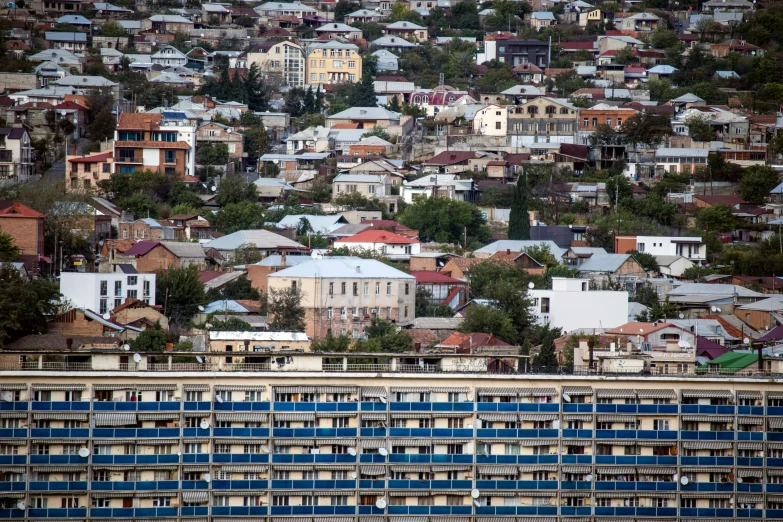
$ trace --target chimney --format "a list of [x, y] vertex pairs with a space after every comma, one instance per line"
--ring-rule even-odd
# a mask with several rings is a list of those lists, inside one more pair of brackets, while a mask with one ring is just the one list
[[510, 253], [510, 249], [506, 249], [506, 254], [509, 255], [510, 255], [511, 251]]
[[67, 349], [68, 351], [72, 351], [73, 343], [73, 339], [71, 338], [66, 338], [66, 343]]
[[151, 129], [151, 120], [147, 119], [148, 120], [144, 120], [143, 129], [147, 131], [150, 131]]

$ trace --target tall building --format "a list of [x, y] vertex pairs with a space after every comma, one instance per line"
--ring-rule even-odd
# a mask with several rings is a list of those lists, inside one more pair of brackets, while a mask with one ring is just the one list
[[348, 82], [355, 83], [360, 81], [362, 76], [362, 58], [356, 45], [334, 41], [321, 42], [315, 41], [308, 46], [306, 52], [306, 83], [310, 85], [333, 84]]
[[131, 173], [149, 170], [167, 174], [182, 175], [195, 175], [195, 149], [196, 127], [189, 123], [184, 113], [172, 110], [161, 113], [128, 113], [124, 112], [120, 114], [115, 134], [114, 151], [115, 173]]
[[247, 55], [249, 68], [255, 63], [264, 74], [280, 77], [286, 85], [293, 87], [302, 87], [305, 83], [305, 63], [304, 50], [301, 46], [289, 41], [267, 41], [257, 46]]
[[[134, 357], [125, 351], [94, 348], [76, 355], [39, 355], [4, 350], [0, 382], [0, 491], [4, 520], [92, 520], [296, 522], [511, 522], [781, 520], [783, 509], [783, 385], [773, 380], [736, 377], [564, 375], [517, 374], [516, 355], [502, 355], [505, 366], [491, 366], [492, 355], [426, 354], [371, 355], [375, 362], [339, 357], [325, 364], [323, 354], [272, 353], [271, 363], [246, 364], [240, 348], [224, 355], [212, 351], [208, 361], [172, 362], [172, 355]], [[486, 373], [489, 367], [511, 373]]]

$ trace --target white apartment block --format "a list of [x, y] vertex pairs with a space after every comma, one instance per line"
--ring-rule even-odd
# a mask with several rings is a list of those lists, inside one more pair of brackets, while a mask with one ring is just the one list
[[62, 272], [60, 282], [60, 294], [75, 307], [88, 309], [98, 313], [103, 314], [121, 305], [129, 298], [135, 298], [155, 306], [156, 274], [93, 273]]

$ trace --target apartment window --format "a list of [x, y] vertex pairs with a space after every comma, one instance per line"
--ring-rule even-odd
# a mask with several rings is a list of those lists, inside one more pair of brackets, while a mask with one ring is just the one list
[[199, 443], [187, 443], [189, 444], [185, 444], [185, 453], [188, 454], [198, 454], [202, 453], [202, 445]]
[[127, 280], [127, 284], [130, 286], [134, 286], [137, 285], [138, 276], [128, 276]]
[[369, 283], [367, 282], [366, 281], [363, 285], [363, 294], [364, 296], [368, 296], [369, 294]]
[[101, 281], [100, 282], [100, 295], [103, 296], [107, 296], [108, 294], [108, 281], [103, 280]]
[[348, 428], [349, 426], [349, 419], [346, 417], [338, 417], [332, 419], [332, 427], [335, 428]]
[[[410, 285], [409, 283], [405, 283], [405, 289], [404, 291], [405, 295], [409, 295]], [[407, 317], [407, 314], [406, 315]]]
[[185, 392], [185, 400], [188, 402], [198, 402], [203, 401], [203, 392], [199, 391], [189, 391]]
[[344, 295], [346, 294], [346, 284], [347, 283], [343, 282], [341, 284], [341, 294]]
[[357, 282], [354, 282], [353, 285], [353, 296], [358, 296], [359, 294], [359, 287]]
[[410, 307], [406, 306], [404, 308], [404, 317], [407, 318], [408, 316], [409, 308]]
[[464, 427], [464, 419], [462, 418], [449, 418], [448, 421], [448, 428], [455, 429], [463, 429]]
[[327, 310], [327, 318], [328, 320], [332, 320], [333, 316], [333, 309], [330, 307], [328, 307]]
[[334, 284], [335, 283], [331, 282], [329, 284], [329, 295], [333, 295], [334, 293]]
[[376, 282], [375, 285], [375, 295], [380, 295], [380, 293], [381, 287], [380, 282]]
[[669, 429], [669, 420], [654, 419], [653, 424], [653, 429], [655, 430], [668, 431]]
[[289, 504], [289, 497], [287, 496], [280, 495], [276, 495], [272, 497], [272, 505], [275, 506], [288, 506]]
[[392, 294], [392, 283], [388, 282], [386, 285], [386, 294], [387, 296], [391, 296]]
[[[317, 499], [318, 498], [313, 495], [305, 495], [301, 497], [301, 505], [304, 506], [316, 506], [317, 504]], [[306, 479], [303, 478], [304, 480], [308, 480]]]

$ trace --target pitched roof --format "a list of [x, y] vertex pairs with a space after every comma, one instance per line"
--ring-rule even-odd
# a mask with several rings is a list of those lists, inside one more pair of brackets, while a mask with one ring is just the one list
[[363, 259], [355, 257], [325, 257], [318, 259], [314, 259], [308, 263], [304, 263], [270, 274], [267, 278], [284, 277], [321, 277], [327, 274], [331, 278], [358, 279], [377, 278], [414, 279], [414, 277], [375, 259]]
[[159, 113], [137, 113], [121, 112], [118, 120], [117, 127], [118, 130], [126, 129], [133, 130], [144, 130], [146, 122], [149, 122], [152, 130], [158, 129], [163, 119], [163, 115]]
[[581, 272], [615, 272], [625, 263], [634, 256], [630, 254], [601, 254], [599, 253], [592, 256], [580, 265], [577, 269]]
[[730, 195], [702, 195], [694, 194], [693, 198], [708, 204], [711, 205], [716, 205], [722, 203], [726, 204], [731, 207], [739, 205], [746, 204], [746, 202], [741, 198], [736, 196]]
[[692, 283], [684, 283], [675, 287], [667, 293], [670, 295], [714, 295], [744, 297], [765, 297], [765, 294], [754, 291], [740, 285], [726, 284]]
[[367, 229], [353, 236], [337, 240], [334, 244], [351, 243], [369, 243], [376, 244], [380, 243], [387, 244], [417, 244], [421, 242], [389, 231], [373, 229]]
[[140, 241], [125, 252], [126, 255], [141, 256], [145, 255], [161, 244], [160, 242], [156, 241]]
[[451, 277], [439, 272], [433, 271], [411, 271], [411, 275], [415, 277], [417, 284], [442, 284], [465, 285], [464, 281]]
[[495, 335], [484, 333], [469, 333], [455, 332], [439, 343], [439, 346], [446, 346], [460, 348], [491, 346], [512, 346]]
[[213, 240], [204, 244], [204, 248], [213, 248], [217, 250], [235, 250], [240, 247], [253, 245], [259, 249], [275, 249], [279, 248], [299, 250], [308, 250], [305, 246], [278, 234], [265, 230], [258, 229], [254, 230], [241, 230]]
[[444, 151], [429, 159], [423, 164], [428, 165], [452, 165], [466, 162], [471, 159], [475, 159], [478, 155], [475, 151]]
[[0, 200], [0, 217], [9, 217], [32, 218], [42, 218], [46, 216], [18, 202], [7, 200]]

